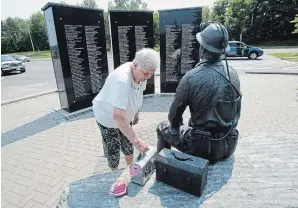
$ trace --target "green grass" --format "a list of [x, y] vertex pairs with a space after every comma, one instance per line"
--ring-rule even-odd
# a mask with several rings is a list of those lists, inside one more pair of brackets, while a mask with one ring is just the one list
[[298, 52], [290, 52], [286, 53], [269, 53], [269, 55], [275, 56], [275, 57], [283, 59], [283, 60], [294, 61], [298, 62]]
[[31, 58], [32, 59], [36, 59], [51, 58], [51, 54], [50, 50], [46, 50], [44, 51], [38, 51], [34, 52], [32, 51], [24, 52], [20, 52], [9, 54], [10, 55], [24, 55]]
[[272, 49], [277, 48], [275, 49], [282, 48], [286, 48], [284, 47], [291, 48], [297, 48], [298, 44], [298, 40], [296, 39], [294, 40], [277, 41], [265, 41], [257, 42], [249, 44], [250, 45], [256, 46], [265, 49]]
[[290, 45], [267, 45], [251, 44], [247, 44], [249, 45], [257, 47], [264, 49], [277, 49], [292, 48], [297, 48], [297, 44], [296, 46]]

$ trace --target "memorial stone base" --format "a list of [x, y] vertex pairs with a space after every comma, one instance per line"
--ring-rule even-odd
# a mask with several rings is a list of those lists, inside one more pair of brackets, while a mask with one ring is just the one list
[[[124, 165], [123, 156], [120, 162], [123, 169], [112, 172], [107, 169], [103, 170], [102, 164], [93, 176], [74, 181], [66, 188], [59, 201], [56, 207], [63, 208], [88, 208], [92, 207], [105, 208], [121, 207], [125, 208], [138, 207], [146, 207], [151, 208], [160, 207], [199, 208], [222, 207], [261, 208], [294, 207], [298, 204], [297, 192], [298, 184], [297, 175], [295, 171], [298, 167], [298, 162], [297, 154], [292, 154], [298, 147], [298, 138], [296, 134], [269, 132], [248, 132], [241, 133], [235, 153], [229, 159], [208, 166], [207, 184], [201, 197], [194, 196], [162, 183], [156, 181], [155, 172], [143, 187], [133, 183], [128, 183], [128, 194], [124, 196], [117, 198], [112, 195], [107, 193], [114, 182], [123, 178], [129, 179], [128, 169]], [[141, 110], [143, 117], [139, 125], [146, 125], [146, 129], [152, 129], [145, 134], [150, 136], [150, 141], [145, 140], [151, 145], [154, 145], [157, 141], [155, 135], [153, 121], [146, 119], [146, 114], [159, 114], [165, 118], [173, 98], [174, 97], [162, 95], [146, 96]], [[186, 122], [189, 117], [187, 110], [183, 116]], [[99, 158], [102, 161], [107, 158]], [[138, 155], [136, 151], [135, 156]]]

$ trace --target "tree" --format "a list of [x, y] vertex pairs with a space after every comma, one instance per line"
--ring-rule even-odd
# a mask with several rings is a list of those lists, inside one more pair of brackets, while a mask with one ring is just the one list
[[229, 33], [229, 40], [233, 39], [238, 40], [242, 38], [242, 35], [247, 36], [249, 29], [248, 25], [250, 18], [251, 6], [255, 0], [217, 0], [214, 4], [214, 6], [212, 14], [212, 19], [213, 21], [217, 21], [224, 25], [227, 29]]
[[297, 39], [292, 32], [294, 31], [294, 25], [292, 21], [297, 13], [297, 4], [295, 0], [224, 0], [217, 0], [214, 4], [212, 15], [212, 20], [218, 21], [226, 26], [229, 33], [230, 39], [238, 39], [239, 35], [243, 35], [243, 41], [250, 43], [264, 41], [266, 42], [271, 41], [279, 41]]
[[211, 20], [212, 13], [211, 15], [212, 12], [211, 9], [207, 6], [204, 6], [202, 10], [202, 22], [206, 22]]
[[295, 23], [295, 24], [294, 27], [295, 25], [295, 30], [291, 33], [296, 34], [298, 34], [298, 15], [297, 13], [295, 19], [291, 21], [291, 23]]
[[98, 8], [98, 7], [95, 0], [83, 0], [83, 3], [82, 1], [81, 6], [91, 8]]
[[108, 14], [107, 12], [104, 12], [104, 20], [105, 28], [105, 32], [106, 46], [107, 50], [110, 50], [111, 48], [111, 41], [110, 43], [111, 39], [110, 34], [109, 19]]
[[226, 11], [226, 18], [224, 23], [227, 28], [228, 28], [229, 32], [229, 36], [233, 39], [238, 40], [242, 38], [242, 35], [247, 36], [247, 34], [249, 30], [249, 24], [251, 8], [254, 0], [230, 0], [229, 5], [229, 6]]
[[10, 17], [5, 20], [1, 22], [1, 33], [2, 37], [1, 38], [2, 43], [1, 41], [2, 52], [5, 53], [15, 52], [22, 51], [27, 51], [32, 49], [31, 47], [28, 30], [28, 22], [23, 19], [19, 18], [10, 18]]
[[47, 33], [44, 16], [42, 13], [42, 12], [39, 11], [35, 13], [30, 17], [30, 30], [35, 48], [38, 50], [48, 50], [49, 48]]
[[[10, 18], [10, 17], [5, 20], [6, 21], [1, 21], [1, 32], [2, 36], [1, 40], [3, 41], [1, 45], [5, 46], [3, 47], [7, 46], [7, 50], [10, 51], [14, 49], [16, 51], [19, 49], [18, 40], [19, 29], [16, 22], [14, 18]], [[2, 49], [4, 48], [1, 49], [4, 51], [6, 51]], [[10, 47], [8, 46], [10, 45]], [[9, 47], [9, 50], [8, 48]]]
[[212, 21], [217, 21], [221, 23], [222, 24], [224, 24], [226, 19], [225, 16], [227, 9], [228, 9], [230, 0], [218, 0], [214, 2], [212, 16]]
[[257, 41], [267, 41], [271, 42], [292, 40], [297, 39], [297, 35], [291, 33], [295, 30], [295, 26], [291, 22], [295, 17], [297, 13], [297, 5], [296, 1], [292, 0], [274, 0], [258, 1], [254, 0], [257, 4], [254, 14], [254, 20], [251, 27], [252, 35], [252, 40]]
[[15, 48], [15, 47], [12, 42], [10, 38], [7, 36], [2, 34], [1, 37], [1, 53], [4, 54], [9, 53], [14, 51], [11, 49]]
[[147, 4], [146, 2], [142, 2], [142, 0], [114, 0], [114, 3], [113, 1], [109, 1], [108, 8], [110, 10], [147, 10]]
[[154, 12], [153, 15], [153, 30], [154, 42], [154, 46], [157, 47], [160, 45], [160, 40], [159, 25], [159, 14], [158, 12]]

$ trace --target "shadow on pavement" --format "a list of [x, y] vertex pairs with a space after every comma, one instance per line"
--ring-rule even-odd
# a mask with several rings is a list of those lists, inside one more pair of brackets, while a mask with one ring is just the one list
[[142, 188], [143, 187], [138, 185], [131, 183], [133, 182], [128, 183], [127, 188], [128, 192], [124, 199], [121, 197], [116, 197], [112, 194], [108, 194], [108, 192], [112, 186], [116, 181], [122, 174], [124, 170], [115, 171], [99, 174], [82, 179], [74, 182], [70, 184], [66, 190], [62, 195], [59, 200], [57, 207], [60, 208], [64, 207], [79, 208], [86, 208], [93, 207], [108, 208], [115, 207], [115, 208], [119, 207], [119, 200], [121, 199], [125, 200], [129, 200], [133, 197], [137, 196]]
[[[66, 122], [70, 122], [78, 120], [89, 119], [95, 116], [93, 113], [92, 108], [90, 108], [75, 112], [70, 114], [65, 111], [60, 109], [58, 110], [53, 110], [49, 112], [44, 116], [40, 118], [1, 134], [1, 146], [5, 146], [16, 141], [23, 139], [28, 137], [42, 132], [55, 127], [60, 124]], [[152, 98], [148, 98], [144, 99], [143, 105], [140, 112], [168, 112], [171, 103], [174, 97], [166, 96], [164, 97]]]
[[50, 112], [46, 115], [40, 118], [23, 125], [6, 132], [1, 134], [1, 145], [2, 147], [14, 142], [28, 137], [42, 132], [55, 127], [60, 124], [64, 122], [71, 122], [77, 120], [83, 119], [87, 119], [93, 117], [93, 113], [87, 110], [85, 111], [67, 116], [67, 117], [61, 114], [57, 113], [58, 111], [54, 111]]
[[206, 185], [203, 193], [201, 197], [198, 197], [179, 190], [172, 187], [156, 181], [154, 183], [149, 190], [150, 193], [156, 195], [160, 200], [162, 206], [167, 207], [197, 207], [210, 197], [220, 190], [229, 180], [231, 178], [234, 165], [234, 156], [232, 155], [231, 157], [223, 161], [221, 161], [213, 165], [209, 165], [208, 168], [207, 184]]
[[22, 74], [22, 72], [8, 72], [10, 73], [5, 73], [2, 75], [1, 76], [3, 77], [17, 75]]
[[113, 195], [107, 194], [110, 188], [117, 178], [121, 175], [122, 171], [120, 170], [118, 171], [110, 172], [96, 175], [79, 180], [73, 182], [66, 188], [64, 192], [61, 196], [57, 205], [57, 208], [71, 207], [74, 208], [78, 207], [82, 208], [95, 207], [115, 207], [115, 208], [119, 207], [118, 201]]
[[163, 96], [165, 97], [151, 98], [145, 98], [143, 102], [143, 104], [140, 110], [140, 112], [168, 112], [171, 104], [174, 98], [173, 96]]
[[[239, 60], [243, 61], [241, 60], [246, 61], [259, 61], [264, 60], [262, 58], [258, 57], [258, 58], [253, 60], [248, 58], [242, 57], [244, 58], [236, 58], [228, 57], [227, 60], [230, 61], [239, 61]], [[223, 61], [225, 61], [224, 59]]]
[[[217, 163], [213, 165], [209, 165], [208, 169], [207, 184], [201, 197], [194, 196], [185, 192], [179, 190], [165, 184], [158, 182], [154, 179], [149, 180], [145, 186], [142, 186], [129, 182], [127, 186], [128, 193], [122, 197], [116, 197], [112, 194], [108, 194], [108, 192], [114, 183], [119, 179], [127, 177], [126, 169], [121, 169], [117, 171], [111, 171], [94, 175], [89, 177], [72, 182], [66, 189], [59, 199], [58, 208], [67, 207], [77, 208], [97, 207], [105, 208], [116, 207], [120, 207], [120, 199], [122, 208], [125, 203], [129, 208], [132, 205], [138, 205], [136, 207], [140, 207], [153, 200], [160, 200], [161, 206], [168, 207], [197, 207], [214, 194], [218, 192], [229, 180], [232, 174], [234, 163], [234, 157], [233, 155], [226, 160]], [[151, 176], [151, 177], [155, 177], [155, 173]]]
[[39, 133], [52, 128], [58, 125], [59, 123], [53, 119], [50, 115], [45, 115], [45, 116], [16, 128], [1, 134], [1, 145], [2, 147], [14, 142], [28, 137], [29, 136]]

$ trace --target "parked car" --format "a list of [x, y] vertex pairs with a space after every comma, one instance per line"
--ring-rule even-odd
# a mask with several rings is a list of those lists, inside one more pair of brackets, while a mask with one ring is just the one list
[[14, 72], [18, 71], [22, 73], [26, 71], [26, 64], [21, 61], [15, 59], [11, 56], [7, 55], [1, 55], [1, 76], [6, 73]]
[[29, 62], [30, 60], [30, 58], [26, 56], [22, 55], [13, 55], [11, 56], [17, 60], [24, 62]]
[[[250, 59], [256, 59], [264, 54], [263, 50], [260, 48], [253, 46], [251, 46], [239, 41], [229, 41], [228, 43], [230, 47], [230, 51], [225, 55], [228, 57], [247, 57]], [[222, 55], [222, 59], [224, 59], [224, 55]]]

